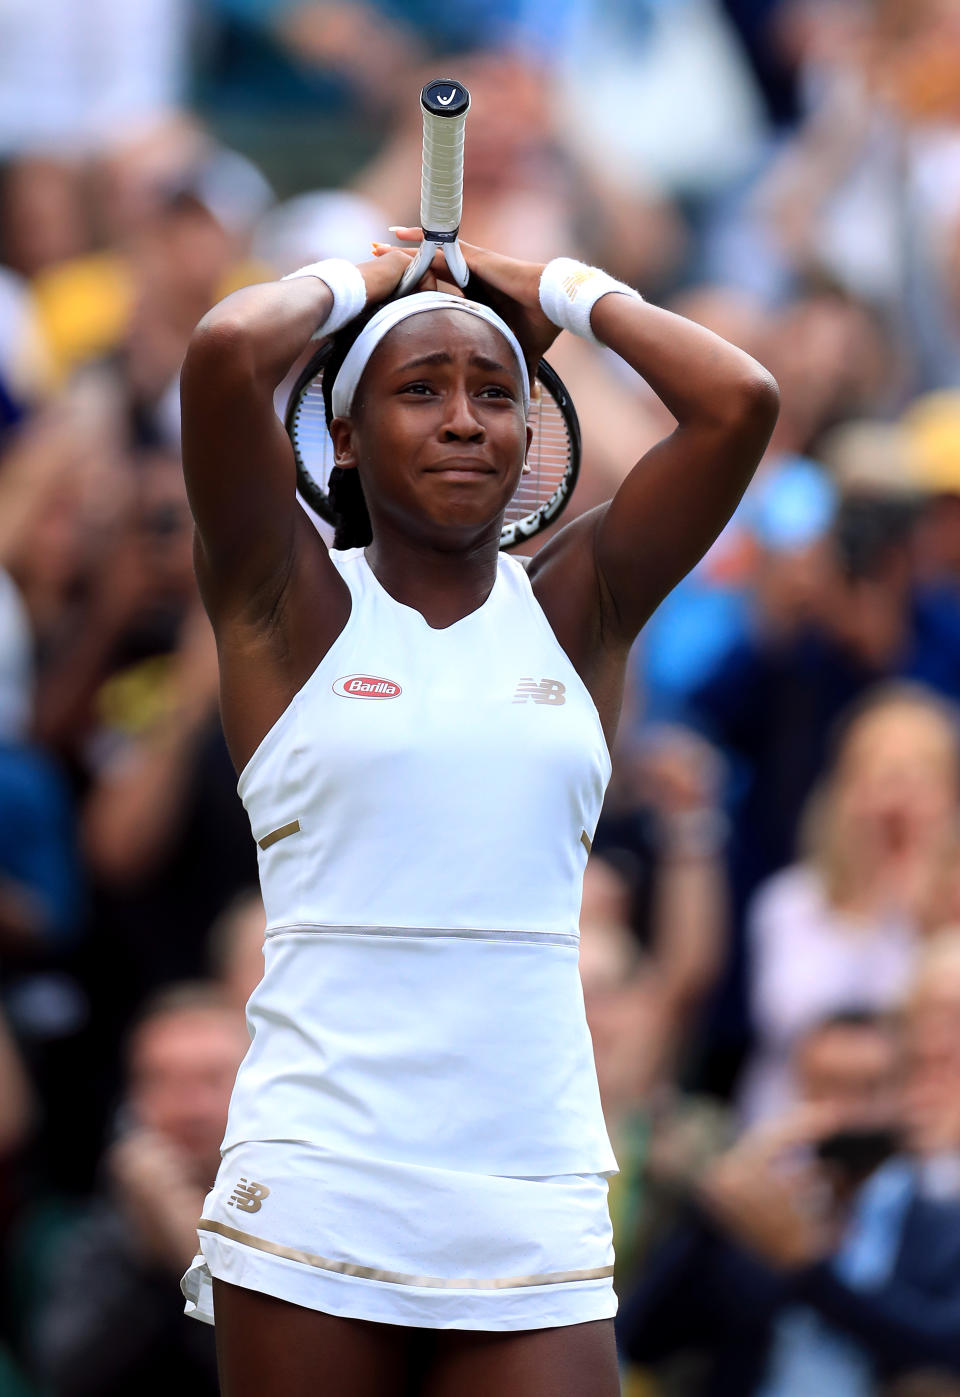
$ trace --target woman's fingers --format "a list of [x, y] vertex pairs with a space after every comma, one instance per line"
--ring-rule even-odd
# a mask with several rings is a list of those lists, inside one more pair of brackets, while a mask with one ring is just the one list
[[374, 247], [374, 259], [357, 265], [366, 286], [368, 304], [383, 300], [394, 292], [409, 262], [409, 254], [404, 250], [392, 248], [385, 248], [381, 251]]
[[[544, 316], [539, 303], [539, 282], [542, 265], [518, 261], [468, 243], [459, 243], [471, 276], [470, 294], [500, 313], [517, 335], [532, 369], [557, 337], [558, 329]], [[442, 249], [437, 249], [426, 276], [420, 279], [417, 290], [439, 289], [463, 296], [464, 291], [452, 283], [451, 274]], [[382, 243], [373, 243], [374, 256], [381, 259], [389, 254], [399, 254], [408, 262], [415, 254], [408, 248], [398, 248]], [[408, 243], [419, 242], [422, 230], [397, 226], [389, 230]]]
[[[382, 258], [390, 254], [399, 254], [404, 258], [407, 265], [414, 260], [415, 253], [405, 248], [397, 248], [392, 245], [375, 242], [371, 246], [375, 257]], [[445, 264], [442, 252], [436, 253], [428, 270], [434, 273], [444, 270]], [[423, 289], [433, 289], [427, 287]]]
[[539, 287], [543, 264], [522, 261], [462, 241], [460, 245], [470, 270], [497, 290], [514, 301], [527, 312], [540, 318]]
[[[537, 357], [555, 338], [556, 330], [542, 314], [539, 304], [539, 279], [542, 267], [537, 264], [523, 262], [463, 241], [459, 244], [468, 269], [494, 292], [514, 303], [515, 312], [529, 321], [522, 338], [531, 343]], [[436, 281], [447, 282], [450, 276], [443, 249], [437, 249], [427, 275], [419, 283], [420, 289], [435, 289]], [[408, 244], [419, 244], [423, 238], [421, 228], [396, 225], [389, 229], [399, 240]], [[382, 258], [391, 253], [402, 253], [408, 260], [415, 254], [408, 248], [398, 248], [384, 243], [373, 243], [375, 257]], [[497, 307], [510, 316], [508, 304]], [[434, 281], [426, 280], [432, 274]]]
[[[539, 278], [543, 266], [518, 260], [460, 240], [460, 247], [469, 269], [497, 290], [514, 300], [521, 306], [535, 314], [539, 312]], [[422, 239], [422, 228], [395, 225], [389, 229], [401, 242], [418, 244]], [[442, 273], [444, 266], [442, 250], [434, 257], [433, 270]], [[378, 250], [389, 245], [376, 243], [377, 255], [385, 255]]]
[[[389, 244], [374, 242], [372, 246], [375, 256], [382, 257], [390, 253], [400, 253], [409, 261], [413, 260], [416, 254], [405, 248], [396, 248]], [[430, 265], [430, 270], [434, 272], [442, 272], [447, 266], [442, 250], [437, 250]]]
[[[418, 290], [441, 290], [448, 294], [463, 295], [462, 289], [449, 280], [450, 273], [442, 250], [436, 252], [432, 262], [418, 284]], [[374, 242], [372, 246], [375, 257], [383, 257], [390, 253], [400, 253], [406, 260], [407, 265], [416, 255], [407, 249], [395, 248], [388, 244]]]
[[[482, 275], [485, 262], [489, 263], [489, 259], [497, 260], [497, 254], [491, 254], [476, 246], [461, 242], [460, 246], [464, 254], [468, 267]], [[422, 240], [422, 230], [418, 228], [408, 228], [395, 226], [388, 229], [403, 241], [419, 244]], [[411, 258], [415, 254], [404, 248], [397, 248], [389, 244], [374, 242], [372, 246], [376, 256], [382, 256], [391, 251], [401, 251]], [[442, 249], [437, 249], [430, 269], [436, 273], [443, 273], [447, 268], [446, 260]]]
[[415, 254], [404, 248], [397, 248], [392, 245], [374, 241], [371, 245], [373, 252], [376, 257], [382, 257], [392, 253], [399, 253], [409, 260], [412, 260]]

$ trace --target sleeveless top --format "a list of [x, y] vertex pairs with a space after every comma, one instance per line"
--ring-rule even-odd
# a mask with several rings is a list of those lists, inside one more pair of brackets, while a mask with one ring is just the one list
[[233, 1093], [224, 1148], [249, 1140], [294, 1139], [343, 1155], [438, 1168], [526, 1177], [616, 1170], [602, 1115], [578, 971], [578, 925], [583, 873], [611, 763], [593, 700], [554, 635], [521, 564], [501, 553], [494, 587], [480, 608], [445, 629], [432, 629], [418, 611], [394, 600], [375, 577], [359, 548], [330, 554], [351, 592], [352, 610], [343, 632], [253, 754], [237, 784], [256, 840], [267, 923], [264, 978], [247, 1005], [251, 1042]]

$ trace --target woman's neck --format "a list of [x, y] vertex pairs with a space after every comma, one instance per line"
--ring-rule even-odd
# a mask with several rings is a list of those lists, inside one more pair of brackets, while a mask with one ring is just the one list
[[365, 550], [366, 561], [383, 588], [397, 601], [418, 611], [433, 629], [442, 629], [456, 623], [484, 604], [496, 580], [499, 536], [485, 538], [461, 550], [441, 549], [424, 541], [379, 530], [373, 541]]

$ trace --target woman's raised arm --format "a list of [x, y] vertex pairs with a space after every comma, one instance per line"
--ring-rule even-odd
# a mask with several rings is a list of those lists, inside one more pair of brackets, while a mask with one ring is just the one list
[[[620, 649], [634, 638], [657, 605], [699, 559], [726, 524], [761, 459], [778, 415], [779, 392], [773, 377], [749, 355], [694, 322], [654, 306], [631, 294], [603, 294], [593, 304], [588, 323], [594, 336], [615, 351], [644, 378], [678, 422], [674, 431], [642, 456], [610, 502], [573, 521], [537, 552], [528, 572], [550, 620], [579, 658], [597, 633], [596, 603], [601, 603], [600, 632]], [[559, 333], [559, 322], [546, 316], [540, 294], [544, 265], [519, 261], [461, 241], [467, 263], [478, 282], [499, 295], [496, 308], [510, 321], [534, 365]], [[563, 270], [573, 284], [588, 282], [596, 270], [567, 262]], [[420, 229], [395, 229], [402, 241], [417, 241]]]
[[[290, 573], [297, 515], [295, 468], [292, 446], [274, 408], [274, 392], [330, 313], [334, 297], [323, 279], [310, 275], [245, 288], [224, 299], [202, 319], [193, 333], [181, 373], [183, 467], [197, 530], [197, 562], [205, 598], [211, 612], [272, 606], [283, 578]], [[379, 300], [393, 290], [407, 262], [401, 253], [360, 265], [369, 300]]]
[[776, 422], [780, 394], [772, 376], [746, 353], [694, 322], [639, 300], [612, 293], [595, 302], [590, 323], [596, 336], [639, 372], [677, 420], [676, 429], [642, 456], [598, 519], [595, 537], [596, 566], [613, 607], [616, 629], [630, 641], [663, 598], [696, 563], [724, 527], [758, 465]]

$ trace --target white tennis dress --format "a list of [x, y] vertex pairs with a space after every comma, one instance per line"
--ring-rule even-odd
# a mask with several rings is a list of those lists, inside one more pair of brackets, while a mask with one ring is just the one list
[[247, 763], [238, 785], [256, 839], [267, 922], [264, 977], [246, 1009], [252, 1040], [233, 1091], [220, 1169], [199, 1225], [201, 1252], [182, 1281], [189, 1314], [213, 1320], [211, 1275], [328, 1313], [403, 1325], [488, 1330], [539, 1328], [610, 1317], [615, 1311], [606, 1177], [617, 1169], [603, 1121], [578, 972], [578, 921], [583, 871], [611, 767], [596, 708], [549, 626], [520, 564], [501, 553], [494, 587], [482, 607], [443, 630], [385, 592], [359, 549], [330, 553], [353, 598], [346, 628]]

